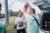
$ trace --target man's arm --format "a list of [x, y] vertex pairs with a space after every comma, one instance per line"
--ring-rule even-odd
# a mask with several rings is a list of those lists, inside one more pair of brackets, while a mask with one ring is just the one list
[[27, 22], [29, 21], [30, 22], [32, 17], [31, 14], [30, 16], [28, 12], [27, 14], [27, 10], [29, 6], [30, 8], [29, 3], [27, 6], [25, 5], [22, 11], [24, 15]]
[[29, 2], [25, 3], [25, 5], [23, 9], [22, 10], [23, 14], [25, 14], [27, 12], [28, 8], [28, 3]]

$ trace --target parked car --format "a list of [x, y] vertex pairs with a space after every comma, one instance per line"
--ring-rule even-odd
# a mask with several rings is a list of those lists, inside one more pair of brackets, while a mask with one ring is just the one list
[[39, 4], [39, 8], [43, 11], [43, 14], [41, 18], [41, 27], [40, 25], [41, 29], [40, 27], [40, 33], [48, 33], [49, 30], [50, 32], [50, 3], [45, 3], [40, 5]]

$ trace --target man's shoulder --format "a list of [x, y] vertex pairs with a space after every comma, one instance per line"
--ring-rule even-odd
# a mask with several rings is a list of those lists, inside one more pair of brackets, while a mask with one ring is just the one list
[[38, 19], [40, 18], [39, 15], [34, 16]]

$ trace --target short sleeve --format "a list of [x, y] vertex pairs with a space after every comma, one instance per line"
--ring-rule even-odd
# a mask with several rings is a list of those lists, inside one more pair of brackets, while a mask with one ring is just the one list
[[25, 17], [26, 21], [31, 21], [32, 20], [32, 16], [27, 13], [26, 12]]

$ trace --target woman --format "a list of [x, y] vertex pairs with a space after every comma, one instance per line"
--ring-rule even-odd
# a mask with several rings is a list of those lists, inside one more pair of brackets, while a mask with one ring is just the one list
[[25, 33], [26, 33], [24, 25], [24, 20], [23, 13], [22, 12], [18, 12], [18, 16], [15, 20], [15, 23], [17, 26], [16, 30], [17, 28], [17, 33], [22, 33], [20, 32]]

